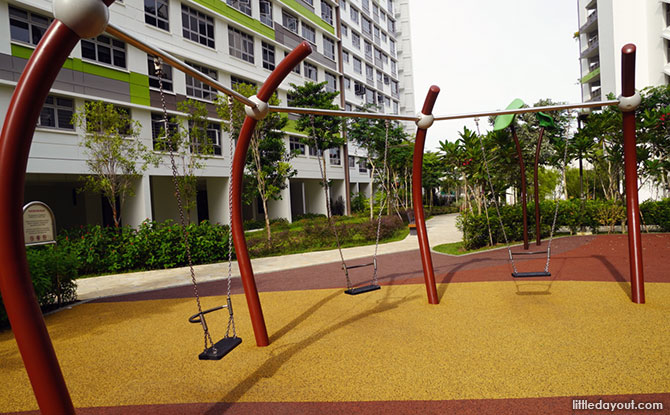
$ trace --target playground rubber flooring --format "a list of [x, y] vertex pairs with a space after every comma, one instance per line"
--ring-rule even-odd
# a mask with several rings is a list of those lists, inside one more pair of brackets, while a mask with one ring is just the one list
[[[378, 257], [381, 290], [355, 296], [343, 295], [344, 278], [337, 262], [256, 276], [271, 344], [261, 349], [256, 346], [239, 280], [233, 286], [237, 332], [244, 342], [221, 361], [198, 361], [204, 340], [200, 326], [186, 322], [196, 309], [190, 286], [108, 298], [79, 305], [45, 317], [74, 404], [82, 414], [587, 414], [669, 414], [670, 408], [670, 235], [643, 235], [646, 305], [630, 302], [627, 238], [620, 235], [556, 238], [552, 244], [551, 279], [512, 280], [505, 249], [458, 257], [433, 254], [441, 304], [428, 305], [418, 250]], [[11, 331], [0, 333], [0, 412], [34, 411], [38, 408]], [[597, 403], [663, 403], [663, 410], [574, 410], [577, 400]], [[225, 282], [200, 284], [204, 309], [223, 303]], [[228, 314], [223, 310], [207, 319], [216, 341], [224, 334]], [[517, 261], [519, 271], [543, 270], [545, 258]], [[370, 279], [370, 268], [359, 268], [351, 272], [353, 281], [363, 284]], [[350, 263], [366, 263], [365, 258]]]

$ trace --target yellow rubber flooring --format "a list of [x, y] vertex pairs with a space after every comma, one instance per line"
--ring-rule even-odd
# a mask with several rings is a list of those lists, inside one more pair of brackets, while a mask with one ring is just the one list
[[[74, 403], [76, 407], [206, 402], [435, 400], [572, 396], [670, 392], [670, 284], [646, 283], [647, 305], [632, 304], [626, 293], [627, 285], [605, 282], [554, 282], [549, 288], [545, 282], [520, 284], [520, 295], [514, 281], [440, 285], [441, 305], [427, 305], [424, 285], [386, 286], [379, 291], [353, 297], [344, 295], [341, 289], [260, 293], [272, 344], [264, 348], [256, 347], [243, 295], [234, 296], [238, 334], [244, 342], [220, 362], [197, 361], [203, 343], [200, 327], [186, 321], [196, 307], [193, 299], [163, 300], [117, 303], [85, 304], [45, 317]], [[0, 412], [38, 409], [11, 332], [0, 333]], [[227, 312], [208, 320], [216, 341], [224, 332]], [[216, 305], [216, 298], [204, 298], [204, 308]]]

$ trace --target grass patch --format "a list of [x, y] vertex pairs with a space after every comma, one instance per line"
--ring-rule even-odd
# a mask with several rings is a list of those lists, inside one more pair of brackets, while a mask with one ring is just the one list
[[[438, 245], [432, 248], [435, 251], [450, 255], [456, 255], [456, 256], [502, 248], [506, 248], [506, 244], [499, 244], [492, 246], [487, 246], [470, 250], [466, 250], [464, 247], [463, 242], [455, 242]], [[566, 232], [562, 232], [559, 234], [555, 234], [554, 239], [567, 236], [571, 236], [572, 235]], [[524, 243], [523, 241], [514, 241], [510, 242], [510, 247]], [[545, 244], [550, 239], [546, 238], [542, 240]], [[528, 243], [534, 244], [534, 239]]]

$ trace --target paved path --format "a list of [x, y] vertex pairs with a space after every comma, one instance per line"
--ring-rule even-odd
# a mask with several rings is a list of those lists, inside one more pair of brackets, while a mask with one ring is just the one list
[[[144, 291], [190, 284], [190, 275], [188, 267], [181, 267], [172, 269], [147, 271], [87, 278], [78, 280], [77, 294], [80, 300], [88, 300], [103, 297], [140, 292]], [[252, 264], [255, 274], [259, 274], [340, 261], [338, 250], [330, 250], [282, 256], [253, 259]], [[446, 243], [461, 241], [461, 233], [456, 227], [457, 214], [435, 216], [426, 222], [430, 245], [435, 246]], [[226, 277], [228, 267], [227, 262], [194, 266], [198, 282], [219, 280]], [[409, 234], [404, 240], [379, 245], [378, 255], [418, 249], [417, 237]], [[342, 249], [345, 260], [372, 256], [374, 253], [375, 245]], [[239, 269], [234, 261], [232, 271], [234, 277], [239, 277]]]

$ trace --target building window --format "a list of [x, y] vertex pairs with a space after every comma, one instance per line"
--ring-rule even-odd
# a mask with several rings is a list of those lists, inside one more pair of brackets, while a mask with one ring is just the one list
[[347, 37], [348, 35], [348, 28], [343, 22], [341, 25], [341, 29], [342, 37]]
[[332, 148], [334, 149], [329, 149], [329, 157], [330, 165], [334, 165], [338, 166], [341, 165], [340, 149], [338, 148]]
[[74, 130], [74, 126], [72, 123], [72, 118], [74, 111], [74, 101], [71, 99], [49, 95], [46, 100], [44, 105], [41, 110], [37, 124], [37, 126], [69, 130]]
[[367, 64], [366, 65], [366, 78], [368, 83], [372, 85], [374, 84], [374, 70], [372, 66]]
[[298, 25], [299, 27], [298, 19], [294, 16], [290, 14], [283, 10], [282, 15], [282, 25], [287, 29], [297, 34], [298, 32]]
[[364, 96], [366, 93], [366, 87], [361, 83], [357, 81], [355, 81], [354, 84], [354, 91], [355, 95], [360, 96]]
[[145, 21], [146, 23], [164, 30], [169, 31], [169, 0], [144, 0]]
[[398, 82], [396, 81], [391, 81], [391, 90], [392, 94], [394, 97], [398, 97]]
[[[186, 74], [185, 78], [186, 84], [186, 95], [192, 97], [209, 101], [214, 101], [218, 93], [208, 85], [191, 76]], [[185, 62], [190, 66], [215, 80], [218, 80], [218, 75], [216, 70], [190, 62]]]
[[316, 42], [316, 33], [314, 28], [304, 23], [302, 25], [302, 37], [307, 40], [313, 44], [317, 43]]
[[359, 13], [354, 7], [350, 8], [350, 17], [353, 22], [357, 24], [359, 23]]
[[370, 60], [371, 62], [373, 59], [373, 48], [372, 43], [368, 42], [369, 41], [364, 41], [365, 51], [364, 51], [366, 59]]
[[350, 89], [351, 85], [351, 79], [347, 77], [344, 77], [344, 88], [346, 89]]
[[37, 45], [48, 28], [50, 23], [50, 19], [44, 16], [13, 7], [10, 4], [9, 8], [10, 36], [12, 40], [28, 43], [33, 45]]
[[323, 150], [318, 150], [313, 146], [310, 145], [308, 148], [309, 150], [309, 156], [317, 156], [317, 152], [319, 156], [323, 156]]
[[235, 90], [237, 90], [239, 86], [244, 84], [246, 85], [257, 86], [254, 82], [244, 79], [233, 76], [231, 76], [231, 88]]
[[341, 9], [344, 10], [346, 10], [347, 6], [346, 0], [339, 0], [339, 4]]
[[356, 48], [360, 50], [360, 35], [357, 33], [352, 31], [352, 45]]
[[388, 37], [386, 33], [384, 32], [381, 33], [382, 43], [387, 43], [388, 39]]
[[365, 12], [369, 13], [370, 9], [369, 8], [369, 0], [361, 0], [362, 7]]
[[309, 4], [309, 5], [313, 7], [313, 0], [303, 0], [304, 2]]
[[259, 0], [260, 17], [260, 21], [268, 26], [273, 27], [272, 12], [272, 3], [268, 0]]
[[350, 59], [350, 55], [349, 52], [345, 51], [343, 51], [343, 62], [348, 63], [349, 63]]
[[324, 36], [323, 38], [323, 42], [324, 54], [327, 58], [334, 60], [335, 60], [335, 45], [334, 41], [329, 38]]
[[390, 34], [395, 34], [395, 21], [388, 19], [387, 22], [387, 28]]
[[262, 41], [262, 58], [263, 68], [270, 70], [275, 70], [275, 47], [272, 45]]
[[348, 162], [349, 168], [355, 168], [356, 163], [355, 160], [356, 160], [355, 157], [350, 155], [349, 157], [348, 155]]
[[214, 23], [213, 18], [197, 10], [182, 4], [182, 20], [183, 34], [184, 38], [189, 39], [193, 41], [212, 48], [215, 48], [214, 33]]
[[[147, 55], [149, 86], [155, 88], [159, 89], [160, 87], [159, 78], [156, 73], [156, 69], [153, 56]], [[172, 68], [168, 65], [162, 62], [161, 66], [163, 90], [166, 91], [173, 91]]]
[[251, 4], [251, 0], [227, 0], [227, 4], [236, 9], [247, 15], [251, 16], [252, 14]]
[[368, 88], [367, 90], [366, 88], [365, 100], [366, 104], [375, 104], [375, 94], [374, 90]]
[[387, 8], [390, 13], [393, 13], [393, 2], [392, 0], [388, 0], [387, 4]]
[[325, 78], [327, 83], [326, 86], [326, 91], [331, 92], [335, 92], [337, 89], [337, 85], [336, 76], [328, 72], [325, 72]]
[[322, 0], [321, 3], [321, 16], [324, 21], [331, 25], [333, 24], [333, 10], [331, 5]]
[[353, 64], [354, 72], [361, 74], [362, 74], [362, 62], [359, 58], [355, 57], [353, 59]]
[[[132, 132], [133, 128], [132, 114], [129, 108], [117, 105], [113, 105], [114, 110], [119, 116], [123, 121], [124, 124], [119, 126], [117, 130], [118, 134], [122, 136], [130, 136]], [[97, 116], [98, 120], [94, 119], [87, 118], [86, 122], [87, 126], [87, 131], [102, 133], [103, 129], [104, 120]], [[97, 129], [94, 123], [97, 123]]]
[[378, 45], [380, 45], [381, 39], [381, 31], [379, 27], [375, 25], [374, 28], [374, 42]]
[[393, 60], [391, 60], [391, 71], [393, 76], [397, 76], [397, 63]]
[[363, 16], [362, 21], [362, 29], [363, 33], [369, 35], [367, 36], [372, 36], [372, 21]]
[[237, 57], [250, 63], [254, 63], [254, 42], [253, 37], [230, 26], [228, 27], [229, 38], [229, 51], [230, 55]]
[[374, 51], [374, 62], [376, 66], [382, 69], [384, 68], [383, 61], [383, 55], [381, 50], [377, 48], [375, 48]]
[[290, 136], [289, 139], [289, 148], [292, 153], [297, 155], [304, 156], [306, 151], [306, 147], [304, 143], [302, 143], [298, 137]]
[[126, 46], [124, 42], [109, 37], [105, 35], [99, 35], [96, 39], [81, 39], [82, 55], [83, 58], [92, 60], [98, 62], [107, 64], [122, 68], [126, 68]]
[[206, 137], [206, 141], [203, 143], [200, 142], [198, 137], [192, 137], [193, 122], [189, 122], [189, 136], [191, 139], [191, 153], [221, 156], [222, 152], [221, 145], [221, 128], [219, 123], [208, 122], [205, 131]]
[[316, 82], [318, 81], [317, 71], [317, 67], [311, 64], [305, 62], [304, 65], [304, 76]]
[[[164, 119], [164, 115], [159, 113], [151, 113], [151, 126], [153, 145], [153, 150], [163, 151], [167, 150], [166, 146], [165, 137], [162, 135], [165, 134], [164, 130], [165, 124]], [[178, 132], [179, 127], [177, 123], [169, 122], [168, 127], [170, 134], [174, 134]]]
[[359, 170], [360, 173], [367, 173], [367, 163], [365, 159], [365, 158], [360, 157], [358, 162]]
[[399, 105], [397, 101], [393, 101], [393, 114], [398, 114], [399, 112]]

